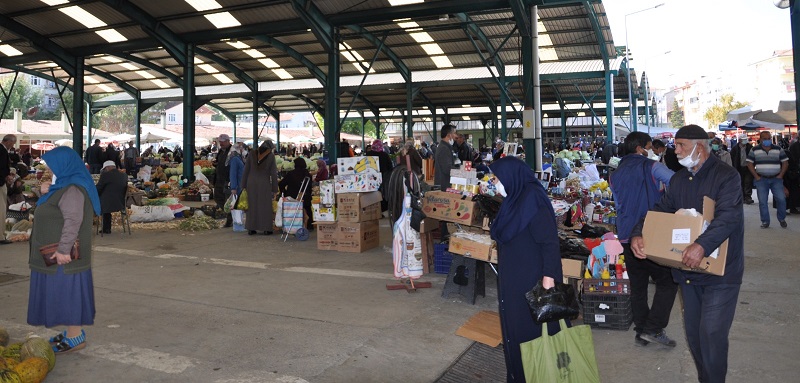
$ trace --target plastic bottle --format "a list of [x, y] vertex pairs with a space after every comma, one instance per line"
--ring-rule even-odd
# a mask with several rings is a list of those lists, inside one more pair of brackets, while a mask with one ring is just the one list
[[584, 279], [592, 279], [592, 276], [588, 269], [588, 267], [585, 271], [584, 275]]

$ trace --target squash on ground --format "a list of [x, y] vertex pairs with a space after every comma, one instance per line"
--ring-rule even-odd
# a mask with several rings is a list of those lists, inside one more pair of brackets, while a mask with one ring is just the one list
[[54, 368], [56, 360], [54, 352], [48, 341], [40, 337], [31, 337], [25, 341], [20, 350], [20, 360], [23, 361], [33, 357], [37, 357], [45, 359], [48, 363], [48, 372]]
[[9, 369], [0, 369], [0, 383], [24, 383], [18, 373], [13, 370]]
[[37, 357], [31, 357], [24, 360], [15, 367], [13, 369], [20, 377], [23, 383], [41, 383], [46, 377], [49, 371], [48, 362], [46, 359]]

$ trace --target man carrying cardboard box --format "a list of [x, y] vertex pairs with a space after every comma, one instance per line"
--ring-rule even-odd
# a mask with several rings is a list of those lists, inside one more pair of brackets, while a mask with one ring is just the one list
[[[682, 165], [686, 167], [674, 175], [665, 195], [651, 210], [660, 212], [673, 213], [682, 208], [702, 211], [703, 198], [707, 197], [715, 201], [714, 217], [705, 231], [682, 251], [682, 262], [686, 267], [695, 268], [726, 240], [728, 240], [727, 259], [724, 274], [720, 276], [676, 269], [672, 270], [674, 279], [680, 284], [684, 307], [684, 322], [687, 341], [697, 369], [700, 382], [724, 382], [727, 373], [728, 337], [734, 316], [744, 268], [743, 249], [743, 196], [741, 192], [739, 172], [712, 155], [707, 132], [697, 125], [687, 125], [678, 130], [675, 137], [676, 153]], [[647, 243], [642, 237], [643, 220], [631, 231], [631, 248], [637, 258], [647, 259]]]

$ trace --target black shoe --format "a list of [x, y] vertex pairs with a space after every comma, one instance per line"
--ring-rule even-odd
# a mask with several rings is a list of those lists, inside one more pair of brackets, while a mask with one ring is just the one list
[[641, 337], [641, 333], [637, 333], [635, 336], [635, 345], [640, 346], [647, 346], [650, 342], [646, 340]]
[[250, 230], [249, 232], [248, 230], [248, 235], [252, 235], [256, 234], [256, 231], [254, 230]]
[[779, 221], [781, 227], [783, 228], [787, 228], [787, 226], [788, 226], [786, 221], [785, 220], [783, 221]]
[[750, 199], [748, 199], [744, 201], [744, 203], [749, 205], [754, 204], [754, 200]]
[[273, 233], [273, 231], [266, 231], [262, 234], [267, 235], [272, 235]]
[[672, 347], [676, 347], [676, 342], [668, 337], [663, 330], [655, 334], [642, 333], [641, 338], [649, 342], [661, 344], [665, 346]]
[[769, 227], [770, 223], [768, 222], [762, 222], [761, 227], [761, 228], [765, 228], [764, 229]]

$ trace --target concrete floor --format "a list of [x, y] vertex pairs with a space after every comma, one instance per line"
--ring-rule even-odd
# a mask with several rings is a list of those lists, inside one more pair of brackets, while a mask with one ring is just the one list
[[[198, 234], [170, 231], [135, 230], [132, 236], [118, 234], [96, 237], [93, 269], [97, 309], [96, 324], [87, 328], [89, 346], [81, 352], [61, 356], [46, 382], [320, 382], [433, 382], [472, 342], [453, 333], [472, 314], [484, 309], [497, 310], [495, 280], [488, 271], [487, 295], [472, 305], [440, 297], [444, 277], [433, 273], [422, 278], [435, 286], [412, 294], [384, 289], [391, 280], [390, 232], [387, 220], [381, 220], [381, 247], [359, 254], [316, 251], [315, 234], [305, 243], [292, 238], [284, 243], [276, 236], [250, 236], [221, 229]], [[789, 229], [781, 229], [774, 220], [771, 229], [759, 229], [758, 205], [746, 206], [746, 273], [731, 337], [728, 382], [788, 382], [797, 379], [800, 309], [798, 283], [800, 216], [788, 216]], [[683, 335], [681, 304], [677, 302], [667, 332], [679, 342], [674, 350], [651, 345], [644, 348], [633, 346], [633, 331], [593, 330], [602, 382], [696, 382], [696, 372]], [[27, 243], [0, 246], [0, 272], [20, 277], [0, 285], [0, 323], [17, 341], [30, 331], [47, 337], [56, 331], [26, 325], [28, 288]]]

